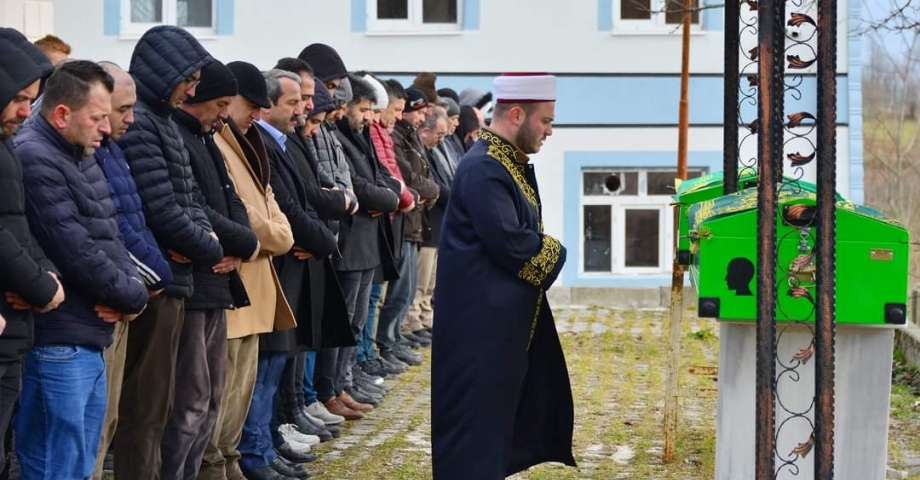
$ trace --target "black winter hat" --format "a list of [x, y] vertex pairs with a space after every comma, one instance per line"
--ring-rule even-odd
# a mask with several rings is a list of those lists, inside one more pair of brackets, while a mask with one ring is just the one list
[[467, 133], [474, 131], [480, 128], [479, 120], [473, 106], [462, 106], [460, 110], [459, 125], [459, 130], [461, 134], [461, 137], [465, 137]]
[[458, 105], [460, 102], [459, 96], [456, 91], [450, 88], [444, 88], [437, 90], [438, 97], [444, 97], [453, 99]]
[[42, 69], [31, 60], [28, 55], [8, 39], [0, 38], [0, 109], [4, 109], [18, 93], [39, 79], [42, 75]]
[[200, 103], [222, 97], [232, 96], [236, 96], [238, 92], [238, 85], [233, 73], [222, 62], [214, 60], [203, 68], [202, 67], [200, 82], [197, 86], [195, 96], [186, 100], [186, 103], [193, 104]]
[[235, 78], [237, 83], [238, 94], [242, 96], [257, 106], [264, 108], [272, 108], [268, 98], [266, 82], [264, 77], [257, 67], [249, 63], [240, 61], [235, 61], [225, 65]]
[[427, 96], [421, 90], [411, 87], [406, 90], [407, 98], [404, 111], [407, 112], [412, 112], [420, 110], [428, 106]]
[[12, 28], [0, 28], [0, 39], [5, 39], [20, 50], [34, 63], [35, 63], [42, 72], [40, 77], [47, 77], [52, 73], [54, 68], [47, 56], [44, 52], [31, 42], [20, 32]]
[[335, 104], [329, 91], [324, 85], [317, 83], [315, 87], [315, 93], [313, 98], [314, 108], [308, 113], [308, 117], [314, 116], [320, 113], [328, 112], [335, 109]]
[[315, 74], [314, 76], [319, 79], [324, 83], [337, 78], [345, 78], [348, 72], [343, 61], [335, 49], [327, 45], [320, 43], [314, 43], [303, 49], [298, 58], [305, 61], [313, 67]]

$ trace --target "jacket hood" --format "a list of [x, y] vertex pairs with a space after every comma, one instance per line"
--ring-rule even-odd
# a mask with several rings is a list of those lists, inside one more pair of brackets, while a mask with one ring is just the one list
[[42, 76], [42, 69], [24, 52], [7, 39], [0, 38], [0, 109], [5, 108], [15, 96], [19, 92], [37, 80]]
[[212, 61], [212, 57], [191, 34], [182, 28], [171, 26], [157, 26], [148, 30], [137, 43], [131, 58], [129, 70], [136, 82], [138, 98], [153, 106], [168, 101], [176, 87], [185, 79]]
[[52, 73], [54, 68], [50, 61], [43, 51], [32, 43], [20, 32], [11, 28], [0, 28], [0, 39], [5, 39], [9, 41], [26, 55], [32, 62], [36, 64], [41, 71], [41, 77], [47, 77]]
[[313, 98], [314, 108], [309, 112], [308, 116], [314, 116], [322, 112], [328, 112], [334, 109], [335, 104], [329, 91], [323, 84], [317, 83], [315, 87], [315, 93]]
[[460, 106], [471, 106], [475, 108], [481, 108], [492, 100], [492, 93], [470, 88], [462, 90], [459, 96], [460, 100], [459, 102]]

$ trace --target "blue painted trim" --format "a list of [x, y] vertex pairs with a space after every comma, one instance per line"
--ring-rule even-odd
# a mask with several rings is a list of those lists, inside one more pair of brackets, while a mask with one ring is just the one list
[[[848, 90], [838, 90], [838, 95], [843, 92], [847, 92], [849, 110], [838, 110], [838, 119], [844, 117], [844, 111], [848, 117], [849, 131], [849, 199], [854, 202], [860, 204], [864, 203], [864, 167], [862, 101], [862, 59], [862, 35], [848, 35]], [[863, 26], [860, 24], [862, 4], [862, 0], [848, 0], [848, 32], [854, 32]]]
[[463, 0], [462, 28], [466, 31], [480, 30], [480, 20], [481, 16], [480, 7], [480, 0]]
[[[722, 31], [724, 28], [724, 8], [710, 8], [703, 11], [703, 24], [702, 26], [705, 31]], [[707, 6], [714, 5], [724, 3], [719, 0], [704, 0], [703, 4]]]
[[221, 36], [234, 34], [234, 27], [235, 7], [234, 0], [217, 0], [216, 25], [216, 33]]
[[601, 32], [609, 32], [613, 30], [613, 0], [598, 0], [597, 9], [597, 29]]
[[105, 36], [116, 36], [120, 34], [121, 28], [121, 0], [104, 0], [104, 20], [103, 24]]
[[[582, 171], [588, 167], [601, 167], [624, 168], [631, 167], [650, 168], [675, 167], [677, 155], [675, 151], [637, 152], [625, 151], [566, 151], [564, 155], [564, 184], [563, 200], [564, 208], [563, 243], [567, 249], [567, 261], [562, 274], [564, 285], [568, 287], [611, 287], [634, 286], [639, 287], [662, 286], [670, 284], [670, 275], [665, 274], [645, 275], [621, 275], [599, 276], [595, 273], [587, 274], [580, 273], [581, 255], [581, 183]], [[695, 151], [688, 153], [688, 166], [692, 168], [704, 168], [711, 172], [722, 170], [722, 151]]]
[[[556, 113], [555, 125], [602, 125], [619, 126], [642, 125], [677, 125], [680, 88], [680, 75], [666, 76], [618, 76], [614, 74], [595, 76], [566, 76], [558, 78]], [[690, 125], [723, 125], [723, 78], [715, 76], [690, 76]], [[492, 91], [494, 76], [461, 76], [445, 74], [437, 76], [438, 88], [449, 87], [459, 92], [467, 88], [473, 88], [483, 91]], [[812, 76], [803, 78], [800, 100], [793, 99], [791, 92], [786, 92], [786, 112], [805, 111], [817, 111], [817, 78]], [[848, 90], [847, 75], [838, 75], [837, 80], [838, 96], [837, 101], [838, 121], [844, 123], [850, 120], [841, 112], [847, 112], [850, 107], [849, 97], [842, 93]], [[744, 103], [742, 113], [743, 118], [756, 118], [757, 113], [754, 106]], [[411, 84], [415, 76], [395, 75], [397, 79], [405, 85]]]
[[367, 31], [367, 19], [368, 15], [367, 4], [367, 0], [351, 0], [351, 32], [356, 33], [363, 33]]

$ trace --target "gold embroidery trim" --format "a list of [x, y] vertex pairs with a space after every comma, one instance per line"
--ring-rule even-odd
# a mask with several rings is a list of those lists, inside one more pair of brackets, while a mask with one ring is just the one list
[[512, 178], [528, 201], [539, 213], [539, 203], [537, 199], [535, 190], [528, 182], [524, 172], [524, 166], [514, 162], [518, 151], [515, 147], [500, 137], [492, 133], [487, 130], [483, 129], [480, 134], [480, 140], [490, 143], [486, 154], [501, 163], [510, 174]]
[[528, 342], [527, 347], [527, 351], [529, 352], [535, 332], [535, 329], [540, 315], [544, 292], [541, 288], [538, 293], [535, 313], [533, 318]]
[[557, 240], [550, 236], [544, 235], [540, 251], [529, 260], [527, 262], [518, 273], [518, 277], [530, 284], [539, 287], [556, 266], [560, 258], [562, 250], [561, 243]]

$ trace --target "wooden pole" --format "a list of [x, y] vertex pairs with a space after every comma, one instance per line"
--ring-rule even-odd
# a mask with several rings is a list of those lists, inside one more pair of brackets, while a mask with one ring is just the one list
[[[684, 275], [676, 254], [679, 232], [678, 226], [680, 210], [679, 206], [674, 206], [674, 213], [673, 240], [674, 240], [669, 322], [668, 365], [664, 419], [664, 450], [663, 459], [665, 463], [675, 462], [679, 419], [679, 381], [681, 326], [682, 320]], [[692, 0], [684, 0], [681, 84], [679, 111], [679, 137], [677, 167], [677, 179], [682, 181], [687, 179], [687, 151], [689, 120], [689, 106], [688, 95], [689, 87], [690, 31], [692, 20]]]

